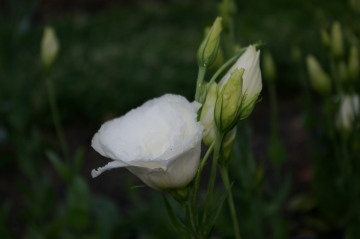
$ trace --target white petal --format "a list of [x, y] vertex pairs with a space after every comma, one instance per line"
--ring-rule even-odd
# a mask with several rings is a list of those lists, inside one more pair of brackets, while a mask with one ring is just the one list
[[124, 164], [123, 162], [117, 161], [114, 161], [110, 162], [106, 165], [95, 170], [94, 168], [91, 172], [92, 177], [94, 178], [98, 176], [105, 171], [115, 168], [124, 167], [129, 165]]

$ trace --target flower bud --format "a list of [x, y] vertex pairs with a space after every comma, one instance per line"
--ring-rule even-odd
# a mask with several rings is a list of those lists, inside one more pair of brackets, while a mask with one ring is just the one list
[[235, 141], [237, 129], [235, 126], [229, 133], [227, 133], [222, 143], [222, 158], [226, 161], [228, 161], [231, 155], [232, 150], [234, 141]]
[[331, 91], [331, 82], [329, 76], [328, 76], [314, 56], [310, 55], [306, 58], [307, 68], [310, 78], [310, 83], [312, 87], [316, 92], [320, 94], [325, 95], [329, 94]]
[[264, 72], [267, 79], [270, 83], [274, 83], [274, 81], [276, 77], [276, 66], [273, 58], [270, 52], [265, 52], [264, 57], [263, 55], [263, 60]]
[[330, 47], [330, 38], [329, 34], [325, 29], [321, 29], [320, 33], [321, 37], [322, 43], [326, 48]]
[[338, 76], [340, 81], [345, 82], [348, 80], [348, 70], [347, 66], [344, 61], [340, 61], [338, 64]]
[[356, 46], [352, 46], [350, 50], [349, 59], [348, 65], [349, 63], [348, 70], [349, 76], [351, 80], [355, 80], [358, 78], [359, 74], [359, 60], [358, 49]]
[[343, 56], [344, 52], [343, 37], [340, 23], [338, 22], [334, 22], [331, 29], [331, 51], [335, 58], [340, 58]]
[[214, 119], [214, 110], [218, 92], [218, 87], [216, 82], [212, 82], [209, 87], [205, 101], [201, 111], [200, 120], [201, 123], [204, 127], [203, 136], [203, 141], [206, 146], [210, 146], [215, 140], [216, 135], [216, 131], [217, 131]]
[[235, 125], [238, 118], [238, 113], [240, 109], [241, 102], [242, 96], [242, 89], [243, 77], [244, 69], [234, 69], [231, 74], [227, 82], [220, 88], [216, 102], [215, 107], [215, 122], [217, 127], [220, 131], [225, 132], [231, 129]]
[[245, 71], [243, 75], [242, 88], [241, 108], [240, 113], [240, 119], [244, 119], [251, 113], [254, 106], [257, 100], [262, 88], [262, 83], [260, 67], [259, 63], [260, 51], [256, 50], [255, 46], [250, 45], [237, 61], [230, 69], [226, 75], [222, 78], [219, 84], [220, 89], [228, 81], [231, 72], [235, 69], [239, 69], [243, 68]]
[[220, 36], [222, 29], [222, 19], [221, 17], [217, 17], [208, 33], [203, 41], [200, 46], [198, 50], [197, 56], [198, 64], [203, 67], [208, 67], [213, 63], [216, 58], [219, 46], [220, 40]]
[[346, 95], [341, 97], [337, 117], [337, 127], [346, 131], [350, 131], [353, 127], [353, 124], [359, 121], [355, 121], [360, 115], [360, 99], [358, 95]]
[[46, 28], [45, 26], [44, 33], [42, 38], [41, 47], [41, 58], [44, 69], [47, 71], [51, 70], [52, 67], [55, 61], [58, 54], [59, 48], [59, 46], [55, 31], [52, 27], [47, 26]]

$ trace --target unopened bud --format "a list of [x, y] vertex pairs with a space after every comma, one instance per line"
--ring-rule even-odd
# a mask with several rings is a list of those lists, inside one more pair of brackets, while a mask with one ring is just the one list
[[215, 122], [217, 127], [220, 131], [225, 132], [231, 129], [236, 123], [238, 119], [240, 109], [242, 94], [242, 89], [244, 69], [236, 69], [231, 72], [230, 78], [227, 81], [221, 88], [219, 92], [215, 107]]
[[348, 70], [347, 66], [344, 61], [340, 61], [338, 64], [338, 76], [340, 81], [345, 82], [348, 80]]
[[359, 52], [357, 47], [356, 46], [352, 46], [350, 50], [349, 59], [349, 63], [348, 61], [349, 66], [348, 67], [349, 77], [351, 80], [355, 80], [358, 78], [359, 74], [359, 66], [360, 68], [359, 61]]
[[208, 33], [203, 41], [200, 46], [197, 54], [198, 64], [203, 67], [209, 67], [214, 61], [217, 55], [218, 50], [220, 41], [220, 36], [222, 29], [222, 19], [221, 17], [217, 17]]
[[276, 66], [273, 58], [270, 52], [265, 52], [263, 56], [263, 62], [264, 72], [267, 79], [270, 83], [274, 83], [276, 76]]
[[218, 87], [216, 82], [212, 82], [209, 87], [205, 101], [201, 111], [200, 120], [201, 124], [204, 126], [203, 137], [203, 141], [206, 146], [210, 146], [215, 140], [217, 128], [216, 127], [214, 119], [214, 110], [216, 102], [218, 92]]
[[354, 124], [360, 122], [357, 120], [360, 115], [360, 99], [358, 95], [352, 94], [354, 95], [345, 95], [340, 98], [340, 103], [337, 116], [337, 127], [346, 131], [350, 131], [354, 126]]
[[331, 81], [329, 77], [326, 73], [322, 68], [321, 66], [314, 56], [310, 55], [306, 58], [307, 68], [310, 78], [310, 83], [312, 87], [316, 92], [320, 94], [325, 95], [329, 94], [331, 91]]
[[52, 27], [46, 26], [48, 27], [45, 27], [42, 39], [41, 46], [41, 58], [45, 71], [50, 71], [55, 61], [58, 54], [59, 48], [59, 46], [55, 31]]
[[330, 42], [331, 42], [329, 34], [325, 29], [321, 29], [320, 33], [321, 37], [322, 43], [324, 46], [324, 47], [329, 48], [330, 46]]
[[334, 22], [331, 29], [331, 50], [333, 55], [337, 58], [341, 58], [342, 57], [344, 53], [343, 36], [340, 23], [338, 22]]

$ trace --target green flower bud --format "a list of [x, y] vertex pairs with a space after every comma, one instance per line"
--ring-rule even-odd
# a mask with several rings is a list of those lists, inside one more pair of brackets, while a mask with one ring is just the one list
[[291, 55], [292, 59], [295, 63], [299, 64], [301, 63], [303, 59], [301, 50], [299, 46], [295, 45], [291, 48]]
[[349, 64], [348, 68], [349, 76], [351, 80], [355, 80], [358, 78], [359, 74], [359, 54], [358, 49], [356, 46], [352, 46], [350, 50], [349, 59], [348, 65]]
[[257, 51], [255, 46], [250, 45], [237, 61], [230, 69], [227, 74], [223, 77], [219, 83], [220, 88], [225, 85], [229, 78], [231, 72], [235, 69], [244, 69], [245, 71], [243, 75], [242, 91], [241, 102], [242, 100], [241, 107], [239, 114], [240, 119], [244, 119], [251, 113], [260, 93], [262, 89], [262, 80], [259, 62], [260, 55], [260, 51]]
[[339, 80], [343, 82], [347, 81], [348, 79], [348, 70], [347, 66], [344, 61], [341, 61], [339, 62], [337, 67], [338, 67]]
[[340, 23], [338, 22], [334, 22], [331, 29], [331, 51], [335, 58], [340, 58], [343, 56], [344, 52], [343, 36]]
[[220, 131], [225, 132], [231, 129], [237, 122], [238, 118], [238, 114], [240, 110], [242, 95], [242, 90], [244, 69], [236, 69], [232, 71], [230, 76], [226, 83], [222, 86], [218, 94], [218, 97], [216, 101], [215, 108], [215, 122], [217, 127]]
[[341, 96], [340, 101], [339, 109], [338, 109], [336, 122], [338, 128], [343, 130], [346, 131], [351, 131], [352, 128], [353, 130], [354, 125], [358, 123], [359, 122], [355, 120], [360, 116], [360, 98], [357, 94], [354, 94], [350, 95], [345, 95]]
[[320, 33], [321, 37], [322, 43], [326, 48], [330, 47], [330, 38], [329, 34], [325, 29], [321, 29]]
[[229, 133], [227, 133], [222, 143], [222, 158], [228, 161], [231, 155], [232, 150], [234, 141], [235, 141], [237, 129], [235, 126]]
[[55, 61], [58, 54], [59, 48], [59, 46], [55, 31], [52, 27], [46, 26], [48, 27], [45, 27], [42, 39], [41, 46], [41, 58], [43, 66], [45, 70], [46, 71], [50, 71]]
[[203, 126], [204, 126], [203, 137], [203, 141], [206, 146], [209, 146], [215, 141], [217, 128], [216, 127], [214, 119], [214, 110], [218, 92], [218, 87], [216, 82], [214, 82], [210, 84], [205, 101], [202, 108], [200, 117], [200, 121]]
[[200, 46], [198, 50], [197, 56], [198, 64], [203, 67], [209, 67], [214, 61], [217, 55], [218, 50], [220, 41], [220, 36], [222, 29], [222, 19], [221, 17], [217, 17], [208, 33], [203, 41]]
[[310, 78], [310, 83], [312, 87], [316, 92], [320, 94], [325, 95], [329, 94], [331, 91], [331, 81], [329, 77], [326, 73], [322, 68], [321, 66], [314, 56], [310, 55], [306, 58], [307, 68]]
[[264, 57], [263, 55], [263, 60], [264, 72], [266, 77], [270, 83], [274, 83], [276, 76], [276, 66], [273, 58], [270, 52], [265, 52]]

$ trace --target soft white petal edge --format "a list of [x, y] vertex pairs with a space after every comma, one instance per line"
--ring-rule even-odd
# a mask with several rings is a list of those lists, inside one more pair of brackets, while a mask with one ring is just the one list
[[94, 178], [98, 176], [104, 172], [111, 169], [116, 168], [128, 166], [128, 165], [125, 164], [119, 161], [113, 161], [111, 162], [110, 162], [104, 166], [97, 169], [95, 170], [94, 168], [91, 172], [91, 176]]

